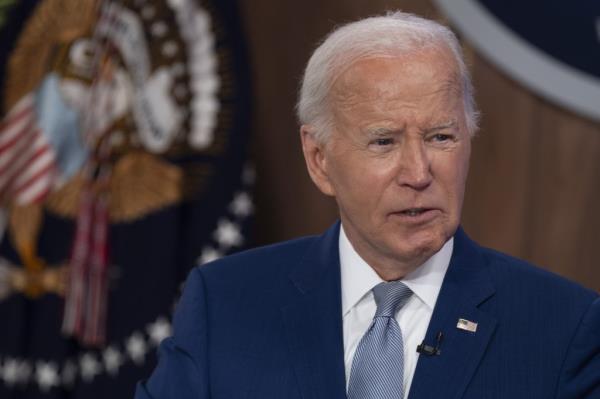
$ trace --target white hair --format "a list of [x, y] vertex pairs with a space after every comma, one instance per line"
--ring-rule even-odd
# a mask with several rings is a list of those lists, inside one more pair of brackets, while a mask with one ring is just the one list
[[322, 142], [326, 141], [333, 126], [332, 113], [329, 108], [328, 95], [336, 78], [357, 60], [371, 57], [404, 55], [424, 48], [449, 48], [455, 60], [461, 85], [467, 131], [473, 136], [477, 130], [478, 114], [474, 99], [472, 82], [463, 58], [461, 46], [453, 32], [439, 23], [404, 12], [394, 12], [386, 15], [367, 18], [338, 27], [331, 32], [312, 54], [304, 73], [297, 105], [297, 113], [300, 124], [311, 125], [316, 139]]

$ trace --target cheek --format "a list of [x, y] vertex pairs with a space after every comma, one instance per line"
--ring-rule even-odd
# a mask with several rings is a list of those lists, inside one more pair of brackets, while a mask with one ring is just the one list
[[389, 185], [386, 180], [387, 176], [382, 170], [362, 161], [355, 160], [355, 162], [347, 162], [336, 165], [338, 167], [332, 172], [331, 181], [336, 193], [336, 199], [340, 208], [354, 218], [369, 219], [377, 218], [380, 213], [378, 210], [382, 202], [382, 198], [385, 194]]
[[451, 156], [443, 158], [438, 158], [432, 169], [437, 172], [437, 179], [443, 187], [444, 190], [450, 201], [461, 201], [463, 196], [469, 163], [467, 158], [464, 153], [456, 153]]
[[384, 185], [389, 176], [392, 169], [391, 164], [394, 164], [383, 159], [371, 158], [355, 152], [348, 152], [332, 158], [330, 163], [329, 174], [334, 186], [338, 189], [353, 193], [353, 196], [366, 196], [369, 194], [375, 195]]
[[468, 172], [468, 165], [469, 167], [468, 159], [461, 155], [459, 156], [447, 165], [449, 171], [451, 171], [452, 179], [457, 188], [464, 188], [464, 186]]
[[468, 157], [462, 157], [455, 165], [455, 173], [453, 177], [453, 185], [452, 189], [456, 208], [458, 213], [460, 214], [462, 207], [464, 196], [466, 181], [468, 173], [469, 167], [469, 161]]
[[457, 180], [462, 192], [461, 193], [461, 199], [463, 193], [464, 195], [465, 186], [469, 170], [470, 160], [470, 147], [468, 147], [462, 155], [458, 163], [457, 170], [458, 170], [457, 175]]

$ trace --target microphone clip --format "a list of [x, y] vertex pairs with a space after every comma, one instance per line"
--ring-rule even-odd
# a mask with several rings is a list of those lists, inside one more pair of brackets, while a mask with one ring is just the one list
[[419, 345], [417, 347], [416, 351], [421, 354], [427, 356], [437, 356], [441, 354], [441, 352], [440, 348], [443, 337], [443, 333], [442, 332], [438, 332], [436, 336], [436, 343], [435, 347], [425, 344], [425, 340]]

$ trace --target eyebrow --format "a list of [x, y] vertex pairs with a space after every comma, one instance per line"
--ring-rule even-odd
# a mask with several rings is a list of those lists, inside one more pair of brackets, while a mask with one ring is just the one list
[[371, 128], [367, 129], [367, 134], [370, 136], [381, 137], [396, 133], [401, 133], [405, 130], [403, 129], [390, 128], [382, 127], [374, 127], [376, 128]]
[[[405, 128], [396, 129], [398, 128], [376, 127], [367, 129], [367, 135], [375, 137], [382, 137], [387, 136], [391, 134], [403, 133]], [[446, 122], [444, 122], [439, 125], [423, 130], [424, 133], [428, 133], [446, 129], [457, 126], [457, 120], [453, 119]]]
[[453, 120], [448, 121], [441, 124], [425, 130], [425, 132], [432, 132], [440, 130], [443, 130], [452, 127], [456, 127], [457, 125], [457, 121], [453, 119]]

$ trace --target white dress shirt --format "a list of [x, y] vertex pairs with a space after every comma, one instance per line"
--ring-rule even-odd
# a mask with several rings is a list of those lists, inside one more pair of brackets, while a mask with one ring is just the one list
[[[424, 339], [441, 286], [451, 258], [453, 247], [453, 237], [435, 254], [422, 265], [401, 280], [412, 290], [413, 294], [406, 304], [399, 310], [395, 317], [401, 329], [404, 345], [404, 397], [408, 397], [419, 354], [415, 351], [417, 347]], [[376, 305], [371, 288], [384, 281], [379, 276], [355, 251], [341, 226], [339, 238], [339, 248], [341, 268], [341, 281], [343, 324], [344, 352], [344, 359], [346, 378], [346, 388], [348, 385], [353, 358], [360, 340], [371, 324], [376, 310]]]

